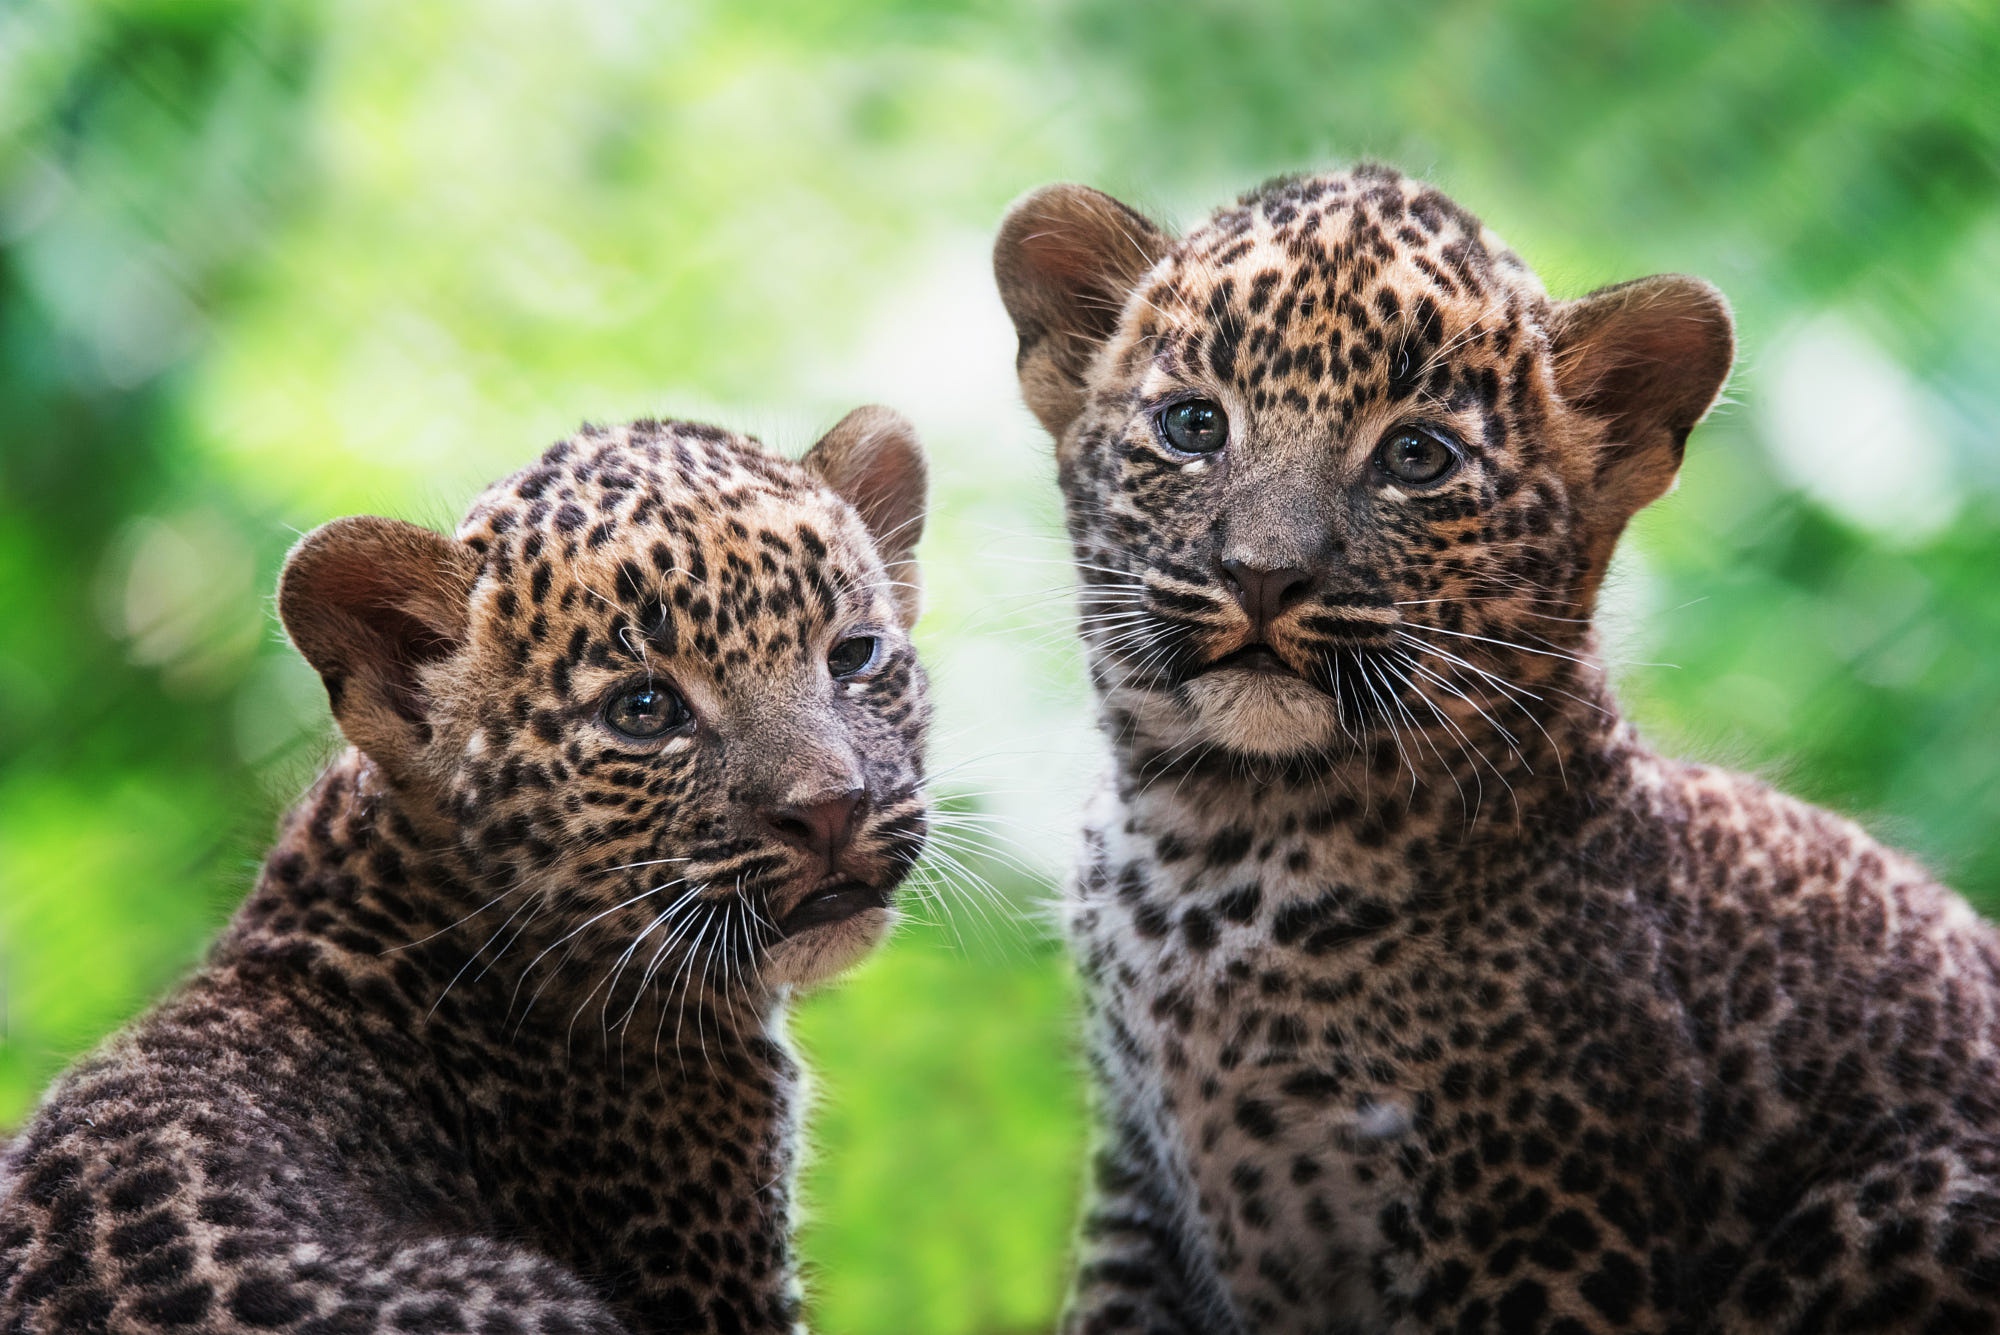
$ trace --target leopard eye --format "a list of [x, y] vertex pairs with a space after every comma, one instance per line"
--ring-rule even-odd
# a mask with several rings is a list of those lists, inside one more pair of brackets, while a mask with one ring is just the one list
[[1158, 429], [1172, 448], [1186, 454], [1202, 455], [1211, 454], [1223, 448], [1228, 438], [1228, 420], [1225, 412], [1219, 404], [1207, 399], [1193, 399], [1169, 406], [1158, 415]]
[[847, 639], [837, 644], [829, 654], [827, 659], [829, 670], [836, 679], [845, 679], [855, 676], [870, 666], [876, 659], [879, 646], [879, 638], [871, 636], [860, 636]]
[[1421, 486], [1433, 484], [1442, 480], [1458, 467], [1461, 457], [1457, 449], [1437, 434], [1418, 427], [1403, 427], [1392, 431], [1379, 446], [1374, 457], [1376, 466], [1383, 472], [1400, 482]]
[[692, 716], [683, 699], [671, 689], [657, 684], [647, 683], [628, 687], [611, 697], [604, 708], [604, 721], [614, 731], [633, 740], [653, 740], [687, 724]]

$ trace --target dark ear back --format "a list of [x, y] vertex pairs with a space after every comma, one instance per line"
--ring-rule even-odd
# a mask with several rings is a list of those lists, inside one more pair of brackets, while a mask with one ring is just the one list
[[289, 555], [280, 581], [279, 612], [293, 643], [322, 677], [336, 719], [346, 737], [400, 783], [408, 783], [417, 773], [417, 757], [430, 740], [430, 702], [420, 680], [420, 669], [451, 654], [464, 643], [478, 558], [460, 542], [409, 523], [374, 517], [354, 517], [332, 521], [308, 534]]
[[1597, 462], [1595, 495], [1614, 536], [1632, 514], [1664, 493], [1676, 477], [1687, 435], [1712, 406], [1729, 374], [1734, 352], [1733, 320], [1721, 292], [1698, 278], [1664, 274], [1606, 288], [1556, 307], [1553, 330], [1557, 387], [1567, 403], [1606, 423]]
[[921, 584], [913, 551], [922, 534], [926, 513], [927, 467], [922, 447], [912, 425], [897, 412], [882, 406], [865, 406], [849, 413], [802, 457], [801, 463], [855, 508], [873, 538], [893, 585], [892, 592], [905, 628], [914, 624], [921, 610]]
[[1173, 244], [1170, 237], [1142, 215], [1102, 192], [1072, 183], [1040, 188], [1012, 205], [1003, 222], [993, 251], [996, 281], [1019, 338], [1017, 368], [1027, 404], [1053, 436], [1060, 438], [1082, 408], [1084, 375], [1097, 351], [1113, 332], [1132, 290]]

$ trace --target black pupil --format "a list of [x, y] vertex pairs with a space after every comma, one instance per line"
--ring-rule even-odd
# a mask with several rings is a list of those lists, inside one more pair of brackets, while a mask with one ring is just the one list
[[866, 666], [873, 657], [876, 643], [872, 637], [858, 637], [843, 642], [835, 647], [828, 659], [829, 667], [835, 676], [847, 676], [859, 671]]
[[678, 698], [669, 692], [654, 687], [645, 687], [628, 692], [616, 701], [610, 713], [610, 721], [619, 731], [637, 738], [657, 737], [681, 722], [682, 710]]
[[1211, 453], [1223, 447], [1227, 434], [1227, 418], [1220, 406], [1212, 401], [1195, 400], [1170, 407], [1165, 416], [1166, 434], [1175, 448], [1190, 453]]
[[1393, 475], [1410, 482], [1429, 482], [1441, 476], [1451, 464], [1452, 456], [1448, 448], [1431, 436], [1416, 432], [1403, 432], [1392, 439], [1386, 452], [1385, 467]]

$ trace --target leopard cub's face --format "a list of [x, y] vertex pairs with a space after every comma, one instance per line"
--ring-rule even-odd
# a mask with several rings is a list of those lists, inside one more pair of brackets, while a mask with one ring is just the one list
[[1433, 190], [1378, 168], [1267, 185], [1176, 241], [1124, 206], [1080, 187], [1050, 187], [1014, 207], [996, 248], [996, 272], [1021, 339], [1020, 373], [1029, 403], [1055, 436], [1096, 683], [1115, 709], [1158, 741], [1256, 756], [1326, 752], [1404, 728], [1476, 726], [1497, 680], [1532, 682], [1537, 654], [1578, 641], [1608, 553], [1627, 517], [1670, 483], [1686, 433], [1711, 401], [1728, 366], [1728, 315], [1711, 289], [1690, 279], [1653, 280], [1570, 303], [1550, 302], [1535, 277], [1482, 224]]
[[588, 974], [620, 1006], [656, 977], [681, 988], [759, 991], [822, 979], [855, 961], [887, 931], [896, 891], [924, 846], [923, 747], [929, 705], [908, 632], [916, 610], [912, 549], [922, 522], [923, 463], [906, 425], [884, 410], [860, 410], [795, 465], [715, 429], [669, 422], [582, 433], [480, 496], [453, 540], [385, 520], [341, 521], [309, 537], [289, 564], [281, 602], [294, 639], [325, 676], [342, 727], [494, 893], [524, 886], [537, 912], [591, 962]]

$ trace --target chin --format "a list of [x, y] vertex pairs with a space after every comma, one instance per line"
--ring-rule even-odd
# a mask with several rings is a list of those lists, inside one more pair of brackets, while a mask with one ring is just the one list
[[1343, 737], [1336, 701], [1324, 692], [1294, 676], [1237, 670], [1211, 672], [1189, 682], [1180, 692], [1199, 741], [1245, 755], [1278, 758], [1325, 752], [1339, 745]]
[[829, 982], [860, 963], [886, 939], [899, 917], [895, 908], [870, 907], [838, 921], [811, 927], [782, 939], [770, 947], [761, 974], [763, 981], [774, 987], [808, 988]]

